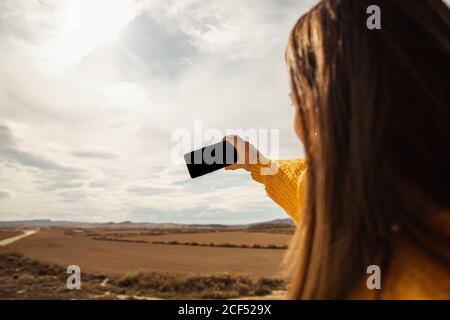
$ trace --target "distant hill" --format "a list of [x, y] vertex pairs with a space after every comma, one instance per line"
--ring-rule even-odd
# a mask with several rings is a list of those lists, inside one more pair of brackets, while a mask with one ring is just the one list
[[189, 224], [167, 223], [137, 223], [129, 221], [120, 222], [94, 223], [67, 221], [55, 221], [48, 219], [28, 220], [6, 221], [0, 221], [0, 227], [16, 227], [30, 228], [43, 227], [41, 228], [50, 227], [86, 228], [124, 229], [170, 229], [174, 228], [205, 229], [241, 229], [243, 228], [258, 229], [278, 227], [292, 227], [294, 224], [291, 219], [279, 219], [257, 223], [236, 225], [212, 224]]
[[277, 229], [278, 230], [293, 230], [295, 227], [295, 223], [289, 218], [285, 218], [287, 219], [278, 219], [265, 222], [249, 224], [246, 229], [257, 231], [268, 231]]
[[293, 220], [290, 218], [287, 218], [283, 219], [277, 219], [269, 221], [259, 223], [251, 224], [253, 225], [258, 224], [271, 225], [275, 225], [277, 226], [282, 225], [286, 225], [293, 226], [294, 224]]
[[44, 227], [55, 226], [61, 226], [78, 224], [78, 222], [66, 221], [53, 221], [49, 219], [40, 219], [36, 220], [28, 220], [6, 221], [0, 221], [0, 226], [6, 227], [9, 226], [34, 226], [38, 227], [40, 226]]

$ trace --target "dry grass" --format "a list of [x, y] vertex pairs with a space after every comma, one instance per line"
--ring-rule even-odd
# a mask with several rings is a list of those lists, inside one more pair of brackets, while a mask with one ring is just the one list
[[22, 231], [13, 229], [0, 229], [0, 240], [2, 240], [13, 237], [17, 236], [23, 233]]
[[274, 290], [284, 289], [285, 285], [284, 280], [265, 278], [253, 280], [245, 276], [224, 274], [220, 275], [189, 275], [149, 272], [135, 272], [120, 276], [107, 277], [103, 275], [82, 273], [81, 280], [82, 290], [70, 290], [66, 288], [66, 280], [68, 276], [64, 267], [53, 264], [38, 262], [16, 253], [3, 250], [0, 254], [0, 299], [104, 299], [141, 298], [196, 299], [200, 298], [213, 299], [238, 298], [244, 296], [261, 296], [268, 295]]
[[52, 264], [47, 264], [29, 259], [17, 253], [5, 252], [0, 252], [0, 299], [86, 299], [95, 294], [102, 294], [95, 288], [100, 288], [101, 277], [90, 276], [86, 275], [85, 280], [83, 277], [83, 290], [68, 290], [66, 287], [66, 280], [68, 276], [65, 269], [59, 266]]
[[194, 242], [201, 244], [209, 245], [210, 243], [217, 244], [229, 243], [229, 244], [237, 246], [245, 245], [250, 247], [254, 245], [269, 246], [267, 245], [284, 246], [288, 245], [292, 235], [286, 234], [279, 234], [263, 232], [256, 232], [254, 229], [252, 232], [242, 231], [218, 231], [212, 232], [208, 230], [208, 232], [187, 232], [179, 233], [172, 230], [171, 232], [167, 232], [157, 235], [155, 234], [151, 235], [137, 232], [133, 233], [127, 232], [102, 233], [97, 235], [96, 238], [103, 237], [101, 238], [118, 239], [140, 241], [151, 243], [156, 241], [161, 242], [169, 242], [176, 241], [180, 243], [187, 243]]
[[284, 289], [285, 285], [284, 280], [275, 279], [261, 278], [255, 281], [245, 276], [233, 276], [228, 274], [204, 276], [205, 275], [194, 276], [175, 274], [138, 272], [125, 275], [112, 283], [120, 288], [127, 288], [132, 294], [140, 296], [148, 294], [165, 298], [189, 298], [222, 299], [235, 298], [243, 296], [261, 296], [271, 294], [272, 290], [277, 290]]
[[[290, 239], [290, 235], [256, 232], [237, 231], [185, 230], [179, 234], [172, 230], [125, 230], [73, 229], [44, 228], [37, 233], [10, 245], [5, 249], [0, 249], [0, 299], [125, 299], [156, 298], [215, 299], [251, 297], [256, 298], [260, 296], [270, 298], [270, 293], [284, 290], [282, 262], [285, 251], [272, 249], [284, 249]], [[82, 290], [67, 290], [66, 285], [67, 275], [65, 267], [73, 264], [80, 266], [82, 273]], [[113, 241], [96, 241], [95, 238]]]
[[[44, 229], [39, 232], [9, 246], [13, 250], [33, 259], [49, 263], [54, 263], [65, 266], [75, 264], [79, 266], [83, 272], [110, 275], [121, 275], [139, 270], [143, 270], [147, 272], [165, 272], [186, 274], [199, 273], [206, 275], [214, 275], [224, 273], [234, 275], [239, 274], [246, 275], [254, 279], [261, 277], [281, 278], [283, 274], [282, 261], [286, 250], [259, 249], [255, 250], [237, 247], [219, 247], [211, 246], [200, 246], [162, 245], [147, 243], [108, 241], [97, 241], [86, 234], [97, 233], [95, 229], [78, 232], [70, 232], [66, 229]], [[239, 234], [242, 239], [236, 239], [236, 232], [216, 232], [216, 237], [211, 240], [213, 244], [227, 243], [232, 244], [251, 244], [255, 242], [244, 234]], [[260, 243], [254, 245], [285, 245], [275, 241], [277, 235], [267, 233], [254, 235], [260, 239]], [[190, 241], [199, 243], [203, 242], [197, 236], [206, 236], [206, 233], [195, 233]], [[140, 240], [139, 237], [130, 238], [124, 237], [123, 240]], [[212, 233], [208, 233], [212, 238]], [[184, 234], [178, 236], [188, 236]]]
[[[254, 244], [235, 244], [226, 242], [224, 243], [212, 243], [214, 242], [206, 243], [199, 243], [195, 241], [186, 242], [172, 241], [151, 241], [135, 239], [128, 239], [120, 237], [114, 238], [103, 236], [95, 236], [91, 239], [102, 241], [122, 242], [129, 243], [147, 243], [163, 245], [172, 245], [195, 246], [207, 247], [228, 248], [233, 248], [256, 249], [279, 249], [284, 250], [288, 249], [288, 245], [280, 245], [270, 244], [266, 245]], [[69, 234], [66, 231], [65, 234]]]
[[[170, 242], [160, 241], [153, 241], [152, 244], [173, 245], [196, 246], [206, 246], [210, 247], [229, 248], [234, 248], [257, 249], [279, 249], [284, 250], [288, 249], [288, 245], [278, 245], [270, 244], [266, 245], [254, 244], [250, 245], [244, 244], [222, 243], [208, 243], [188, 242], [168, 241]], [[105, 240], [119, 241], [121, 241], [117, 239], [107, 239]], [[128, 241], [133, 241], [131, 240], [125, 240]]]

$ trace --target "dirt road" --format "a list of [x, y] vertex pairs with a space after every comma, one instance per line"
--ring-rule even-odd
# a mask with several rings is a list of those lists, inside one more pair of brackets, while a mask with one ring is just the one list
[[2, 240], [0, 242], [0, 246], [4, 247], [5, 246], [9, 245], [24, 238], [36, 233], [38, 231], [36, 230], [24, 230], [24, 233], [20, 235]]

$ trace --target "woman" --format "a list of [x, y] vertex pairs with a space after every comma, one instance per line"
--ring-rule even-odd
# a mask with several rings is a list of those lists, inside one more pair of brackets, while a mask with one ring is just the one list
[[[307, 299], [365, 298], [404, 299], [450, 299], [450, 80], [450, 9], [440, 0], [323, 0], [298, 21], [290, 35], [286, 53], [287, 70], [290, 76], [295, 131], [305, 148], [306, 160], [248, 163], [250, 145], [242, 148], [233, 136], [227, 138], [237, 146], [239, 158], [248, 160], [227, 169], [247, 169], [256, 181], [264, 184], [267, 192], [297, 223], [297, 230], [291, 245], [290, 258], [292, 274], [289, 297]], [[381, 9], [381, 30], [369, 30], [366, 25], [368, 7], [376, 3]], [[366, 284], [367, 268], [372, 265], [380, 266], [381, 273], [381, 289], [370, 290]], [[279, 170], [273, 175], [261, 175], [261, 168], [275, 163]]]

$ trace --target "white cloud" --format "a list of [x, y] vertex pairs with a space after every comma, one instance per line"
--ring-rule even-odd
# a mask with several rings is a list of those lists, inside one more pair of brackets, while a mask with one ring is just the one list
[[281, 135], [281, 157], [301, 156], [302, 151], [290, 128], [290, 110], [283, 58], [283, 52], [288, 33], [297, 18], [315, 1], [237, 0], [226, 1], [202, 0], [137, 1], [134, 8], [125, 0], [118, 1], [116, 10], [105, 9], [105, 0], [82, 1], [82, 25], [70, 25], [74, 1], [58, 1], [21, 2], [7, 0], [0, 3], [0, 125], [0, 191], [0, 219], [41, 218], [99, 221], [138, 220], [227, 222], [254, 221], [283, 216], [282, 211], [265, 198], [262, 188], [251, 181], [246, 174], [217, 173], [194, 181], [190, 180], [184, 166], [178, 166], [170, 162], [171, 132], [178, 128], [192, 129], [193, 121], [200, 120], [205, 128], [217, 128], [223, 131], [227, 128], [279, 128]]

